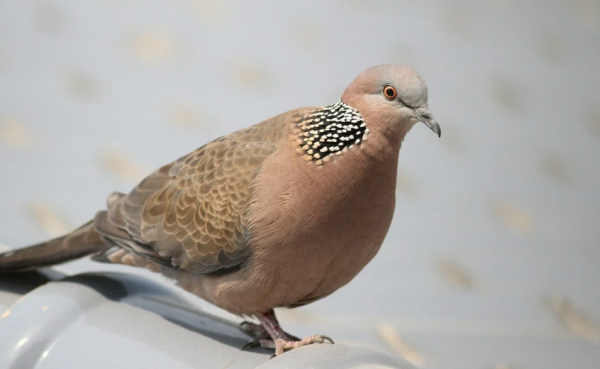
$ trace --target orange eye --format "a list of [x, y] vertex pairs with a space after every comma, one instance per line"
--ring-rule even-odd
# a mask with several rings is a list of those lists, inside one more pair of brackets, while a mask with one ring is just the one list
[[397, 95], [397, 92], [395, 88], [389, 85], [386, 85], [383, 90], [383, 95], [384, 93], [385, 97], [391, 100], [395, 99]]

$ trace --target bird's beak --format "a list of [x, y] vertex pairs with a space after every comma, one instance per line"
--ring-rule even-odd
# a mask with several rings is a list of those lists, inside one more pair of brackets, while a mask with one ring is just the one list
[[438, 137], [441, 137], [441, 129], [437, 121], [433, 118], [431, 114], [428, 110], [423, 108], [420, 108], [416, 110], [416, 119], [423, 123], [438, 135]]

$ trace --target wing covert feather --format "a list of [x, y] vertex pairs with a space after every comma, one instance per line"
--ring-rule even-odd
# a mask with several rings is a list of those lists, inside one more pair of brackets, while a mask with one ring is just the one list
[[111, 225], [130, 234], [130, 240], [124, 240], [121, 233], [117, 234], [108, 227], [98, 230], [109, 239], [113, 233], [116, 244], [159, 263], [201, 274], [210, 273], [240, 265], [249, 256], [247, 228], [245, 222], [245, 213], [251, 198], [251, 187], [263, 161], [277, 149], [277, 145], [282, 138], [289, 134], [289, 123], [302, 114], [302, 108], [275, 117], [251, 127], [214, 140], [189, 154], [159, 169], [146, 178], [127, 195], [115, 193], [109, 197], [106, 218]]

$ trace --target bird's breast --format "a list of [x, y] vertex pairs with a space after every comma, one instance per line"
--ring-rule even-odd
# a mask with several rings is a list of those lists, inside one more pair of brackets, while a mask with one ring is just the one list
[[359, 146], [322, 165], [307, 162], [290, 149], [277, 153], [267, 160], [256, 180], [252, 202], [248, 216], [252, 252], [247, 271], [258, 283], [270, 286], [270, 297], [276, 299], [277, 306], [289, 306], [317, 299], [334, 291], [349, 282], [376, 254], [389, 228], [395, 205], [395, 187], [397, 160], [376, 161], [364, 154]]

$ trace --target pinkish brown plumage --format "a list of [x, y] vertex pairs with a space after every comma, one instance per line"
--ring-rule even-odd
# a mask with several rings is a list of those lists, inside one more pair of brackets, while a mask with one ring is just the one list
[[439, 135], [440, 128], [428, 111], [426, 85], [413, 69], [395, 65], [385, 65], [367, 69], [353, 81], [337, 103], [321, 108], [299, 108], [220, 138], [155, 171], [128, 194], [114, 193], [109, 197], [107, 210], [98, 212], [94, 220], [67, 236], [0, 256], [0, 272], [12, 272], [32, 269], [92, 254], [96, 260], [144, 267], [172, 278], [183, 288], [232, 313], [256, 317], [263, 324], [256, 342], [276, 349], [276, 354], [304, 345], [329, 339], [319, 335], [300, 340], [282, 331], [273, 313], [273, 308], [301, 306], [329, 295], [352, 280], [377, 253], [387, 233], [394, 212], [397, 163], [402, 140], [415, 122], [422, 121]]

